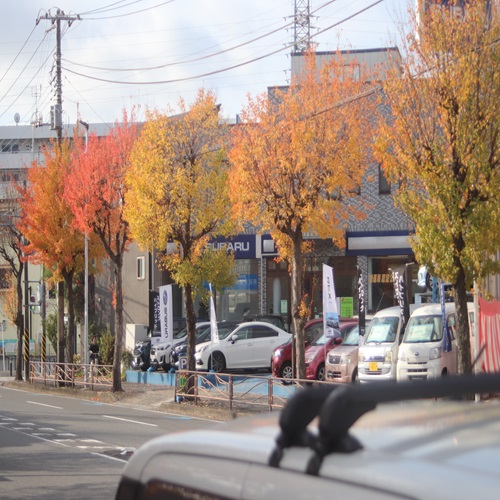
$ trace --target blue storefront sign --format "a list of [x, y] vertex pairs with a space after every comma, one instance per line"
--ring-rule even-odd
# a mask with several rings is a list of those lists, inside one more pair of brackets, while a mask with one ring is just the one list
[[256, 258], [256, 235], [239, 235], [229, 238], [219, 237], [211, 240], [208, 244], [208, 246], [214, 249], [227, 248], [228, 252], [233, 251], [236, 259], [252, 259]]

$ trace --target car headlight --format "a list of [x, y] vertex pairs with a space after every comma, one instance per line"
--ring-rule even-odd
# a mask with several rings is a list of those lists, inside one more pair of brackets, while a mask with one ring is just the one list
[[195, 351], [196, 354], [200, 354], [206, 350], [206, 349], [210, 347], [209, 345], [204, 345], [206, 346], [198, 347], [196, 348]]
[[348, 365], [350, 362], [350, 357], [346, 355], [344, 355], [340, 357], [340, 364], [343, 365]]
[[384, 356], [384, 363], [391, 363], [392, 361], [392, 350], [391, 352], [390, 350], [386, 352]]
[[437, 359], [441, 357], [441, 347], [433, 347], [429, 352], [429, 360]]
[[312, 355], [311, 355], [305, 360], [306, 364], [310, 364], [315, 358], [317, 356], [314, 354]]
[[404, 350], [400, 350], [398, 354], [398, 360], [402, 361], [406, 361], [406, 354]]
[[364, 357], [362, 353], [360, 351], [358, 354], [358, 363], [364, 363]]

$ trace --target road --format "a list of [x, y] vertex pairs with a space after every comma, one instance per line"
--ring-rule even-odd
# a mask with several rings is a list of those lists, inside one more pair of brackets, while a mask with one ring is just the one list
[[114, 498], [120, 475], [126, 461], [133, 451], [148, 440], [163, 434], [222, 424], [203, 419], [138, 409], [4, 387], [0, 387], [0, 499], [34, 498], [41, 499], [110, 499]]

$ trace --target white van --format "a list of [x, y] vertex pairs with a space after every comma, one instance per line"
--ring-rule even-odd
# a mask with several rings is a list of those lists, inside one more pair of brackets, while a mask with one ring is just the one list
[[[374, 315], [364, 339], [363, 345], [359, 347], [358, 358], [358, 377], [360, 383], [382, 380], [396, 379], [396, 367], [398, 355], [398, 348], [403, 338], [401, 309], [398, 305], [381, 310]], [[412, 304], [410, 307], [410, 314], [421, 305]]]
[[[449, 334], [448, 340], [443, 333], [443, 318], [441, 304], [437, 303], [425, 305], [413, 312], [408, 323], [403, 340], [399, 349], [397, 372], [397, 380], [425, 380], [429, 378], [437, 378], [443, 375], [456, 374], [458, 369], [458, 353], [456, 341], [456, 324], [455, 303], [445, 303], [445, 313]], [[473, 311], [473, 305], [471, 302], [468, 306], [470, 321]]]

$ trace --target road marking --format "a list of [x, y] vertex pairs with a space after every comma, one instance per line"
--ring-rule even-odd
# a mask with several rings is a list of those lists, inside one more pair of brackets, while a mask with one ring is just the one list
[[31, 401], [27, 401], [27, 403], [38, 405], [46, 407], [48, 407], [56, 409], [64, 409], [61, 407], [56, 406], [40, 403]]
[[142, 425], [158, 427], [158, 425], [156, 424], [147, 423], [133, 420], [122, 418], [104, 415], [103, 414], [103, 418], [107, 418], [114, 419], [127, 422], [134, 423]]

